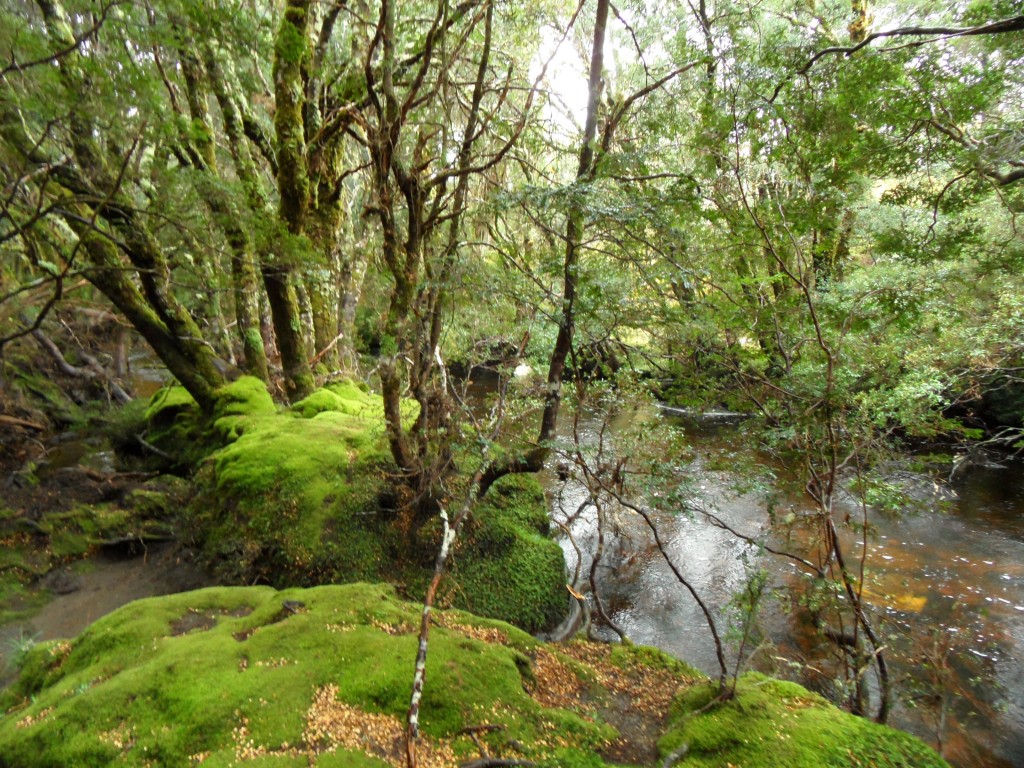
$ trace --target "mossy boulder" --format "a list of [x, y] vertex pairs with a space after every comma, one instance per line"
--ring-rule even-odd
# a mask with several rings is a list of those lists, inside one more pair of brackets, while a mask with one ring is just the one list
[[144, 414], [147, 430], [146, 440], [159, 451], [163, 462], [149, 456], [163, 470], [189, 475], [212, 452], [237, 438], [244, 424], [251, 420], [276, 414], [278, 410], [262, 381], [252, 376], [243, 376], [217, 390], [212, 414], [204, 413], [184, 387], [177, 385], [162, 388], [153, 395]]
[[[400, 514], [392, 500], [396, 472], [387, 443], [382, 399], [349, 382], [335, 383], [282, 410], [275, 409], [259, 380], [243, 378], [219, 392], [212, 425], [221, 446], [209, 453], [196, 479], [200, 489], [188, 512], [190, 530], [223, 579], [231, 583], [264, 583], [278, 587], [384, 579], [404, 586], [413, 594], [421, 594], [431, 574], [441, 529], [428, 524], [420, 536], [415, 522]], [[547, 507], [541, 487], [532, 477], [510, 477], [495, 485], [476, 511], [459, 544], [441, 602], [509, 621], [531, 632], [555, 626], [568, 609], [562, 550], [548, 535]], [[196, 406], [180, 393], [170, 393], [154, 415], [191, 435], [198, 423]], [[416, 416], [416, 403], [406, 403], [403, 416], [410, 423]]]
[[556, 625], [568, 613], [570, 596], [566, 588], [563, 550], [550, 536], [550, 520], [543, 490], [534, 475], [509, 475], [497, 481], [474, 511], [453, 557], [451, 595], [452, 604], [483, 616], [506, 619], [533, 633]]
[[236, 420], [232, 428], [237, 438], [211, 455], [198, 479], [201, 491], [192, 505], [192, 524], [207, 553], [218, 562], [224, 575], [235, 580], [258, 580], [279, 586], [367, 579], [380, 573], [391, 555], [379, 503], [386, 491], [389, 460], [383, 436], [383, 424], [343, 412], [310, 410], [308, 419], [298, 410]]
[[[214, 588], [135, 602], [96, 622], [75, 640], [39, 644], [26, 655], [17, 681], [0, 696], [0, 767], [247, 765], [389, 767], [403, 764], [404, 722], [409, 702], [421, 607], [398, 600], [388, 586], [359, 584], [278, 591], [268, 587]], [[684, 665], [652, 649], [583, 643], [549, 646], [506, 624], [452, 611], [435, 613], [430, 637], [427, 680], [421, 705], [420, 763], [425, 766], [455, 766], [479, 758], [484, 750], [494, 759], [521, 760], [546, 768], [595, 768], [617, 764], [662, 765], [652, 741], [664, 730], [668, 713], [681, 719], [706, 696], [705, 682]], [[944, 766], [943, 762], [915, 739], [841, 713], [802, 689], [761, 678], [746, 678], [736, 701], [673, 727], [662, 739], [667, 749], [689, 738], [699, 765], [821, 766], [828, 765]], [[698, 734], [729, 727], [731, 739], [719, 738], [713, 758]], [[814, 725], [817, 753], [791, 751], [790, 742], [807, 742]], [[834, 755], [845, 755], [842, 763], [822, 762]]]
[[947, 768], [948, 764], [916, 737], [843, 712], [821, 697], [796, 684], [777, 680], [755, 673], [749, 673], [740, 678], [734, 699], [720, 704], [710, 704], [717, 690], [710, 682], [681, 692], [673, 704], [671, 725], [658, 745], [663, 754], [685, 754], [679, 765], [709, 768], [730, 765], [748, 768], [799, 768], [810, 765], [819, 768], [851, 768], [855, 766], [875, 766], [879, 768]]
[[[349, 585], [279, 592], [267, 587], [209, 589], [134, 603], [98, 621], [75, 641], [44, 644], [30, 651], [18, 680], [0, 699], [7, 716], [0, 723], [0, 764], [5, 766], [232, 765], [253, 761], [270, 765], [393, 765], [400, 752], [402, 727], [408, 706], [419, 622], [419, 606], [397, 600], [388, 586]], [[613, 727], [537, 698], [523, 687], [539, 646], [531, 637], [507, 625], [479, 620], [458, 612], [440, 615], [430, 640], [430, 672], [422, 703], [423, 761], [426, 765], [455, 765], [478, 754], [464, 727], [500, 725], [502, 730], [483, 734], [493, 750], [513, 753], [514, 742], [533, 759], [560, 766], [592, 752], [616, 736]]]

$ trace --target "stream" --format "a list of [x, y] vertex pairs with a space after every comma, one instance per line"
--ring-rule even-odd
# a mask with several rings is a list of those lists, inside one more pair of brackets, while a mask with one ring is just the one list
[[[950, 486], [934, 484], [928, 476], [898, 473], [904, 483], [921, 486], [924, 499], [934, 490], [934, 503], [915, 504], [912, 512], [872, 514], [867, 556], [871, 580], [870, 603], [885, 618], [901, 692], [916, 690], [916, 707], [901, 697], [889, 723], [919, 735], [959, 768], [1024, 766], [1024, 463], [1014, 461], [999, 467], [973, 468]], [[608, 614], [633, 642], [660, 647], [709, 674], [718, 675], [717, 659], [703, 614], [666, 565], [641, 518], [624, 510], [607, 510], [615, 523], [615, 536], [606, 543], [597, 583]], [[767, 490], [736, 490], [752, 466], [772, 463], [756, 453], [742, 434], [741, 420], [729, 414], [687, 415], [664, 409], [656, 413], [619, 415], [606, 433], [595, 415], [581, 418], [575, 425], [581, 445], [613, 444], [616, 430], [652, 418], [679, 426], [686, 435], [685, 457], [676, 470], [691, 483], [686, 493], [737, 530], [758, 541], [769, 535]], [[131, 600], [208, 585], [209, 577], [181, 551], [161, 544], [135, 560], [95, 558], [75, 567], [49, 588], [56, 594], [35, 617], [0, 629], [0, 658], [27, 638], [73, 637], [95, 619]], [[781, 591], [803, 578], [793, 562], [769, 555], [695, 515], [659, 513], [655, 519], [667, 553], [709, 606], [723, 635], [727, 629], [730, 598], [745, 585], [750, 567], [765, 568], [771, 587]], [[818, 635], [781, 601], [767, 601], [759, 621], [765, 642], [743, 666], [796, 680], [828, 696], [830, 651]], [[583, 555], [581, 582], [585, 582], [596, 540], [595, 515], [579, 477], [550, 469], [543, 473], [555, 521], [565, 521]], [[771, 501], [779, 514], [807, 512], [811, 506], [801, 495], [777, 496]], [[109, 460], [72, 444], [61, 448], [60, 460], [75, 464]], [[577, 565], [577, 552], [568, 536], [560, 536], [570, 575]], [[736, 644], [728, 644], [730, 672], [737, 666]], [[562, 426], [562, 447], [570, 445], [571, 424]], [[859, 556], [858, 541], [847, 541], [849, 557]], [[617, 639], [608, 627], [598, 626], [598, 637]], [[778, 546], [798, 549], [798, 543], [767, 539]], [[784, 480], [785, 470], [775, 464], [768, 469]]]
[[[872, 535], [867, 539], [868, 603], [882, 617], [898, 692], [890, 724], [918, 735], [960, 768], [1024, 765], [1024, 463], [1010, 460], [1003, 465], [972, 468], [951, 485], [906, 471], [893, 472], [896, 484], [909, 487], [917, 501], [911, 510], [868, 514]], [[706, 621], [697, 604], [676, 580], [639, 516], [624, 510], [605, 510], [615, 532], [614, 541], [606, 541], [597, 584], [609, 618], [635, 643], [654, 645], [717, 677], [718, 663]], [[691, 452], [679, 471], [691, 484], [688, 491], [695, 505], [711, 510], [733, 529], [779, 548], [799, 551], [799, 542], [768, 537], [768, 497], [764, 491], [735, 490], [750, 462], [771, 463], [747, 446], [737, 419], [726, 414], [686, 415], [663, 409], [661, 417], [683, 428]], [[770, 586], [780, 591], [804, 578], [793, 561], [768, 554], [709, 523], [702, 515], [658, 513], [654, 516], [667, 554], [710, 607], [722, 635], [729, 626], [730, 598], [745, 586], [750, 567], [765, 568]], [[786, 602], [769, 600], [762, 605], [760, 628], [767, 642], [742, 666], [793, 679], [829, 696], [830, 649], [809, 624], [802, 623]], [[564, 521], [582, 509], [567, 527], [583, 554], [582, 583], [586, 584], [596, 540], [596, 517], [578, 475], [562, 481], [552, 473], [545, 476], [555, 521]], [[776, 514], [810, 512], [809, 500], [796, 495], [773, 498]], [[576, 427], [580, 445], [594, 445], [599, 439], [600, 421], [584, 418]], [[578, 559], [576, 548], [565, 534], [561, 539], [571, 575]], [[851, 538], [845, 542], [848, 559], [861, 558], [861, 541]], [[613, 430], [650, 414], [615, 417]], [[730, 643], [729, 670], [736, 669], [736, 643]], [[603, 625], [596, 633], [609, 641], [618, 637]], [[786, 471], [776, 464], [770, 468], [781, 480]], [[861, 512], [847, 499], [855, 520]]]

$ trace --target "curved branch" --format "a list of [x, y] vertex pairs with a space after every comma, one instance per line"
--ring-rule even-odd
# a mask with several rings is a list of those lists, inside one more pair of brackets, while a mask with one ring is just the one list
[[796, 76], [805, 76], [819, 60], [830, 55], [843, 55], [848, 58], [877, 40], [894, 37], [926, 37], [931, 39], [917, 41], [914, 45], [922, 45], [940, 40], [962, 37], [999, 34], [1024, 31], [1024, 14], [1006, 19], [968, 28], [948, 27], [922, 27], [918, 26], [906, 27], [872, 33], [855, 45], [847, 46], [835, 46], [823, 49], [815, 54], [799, 69], [786, 78], [777, 86], [768, 102], [773, 103], [785, 85]]
[[127, 0], [114, 0], [101, 8], [100, 14], [92, 26], [71, 40], [61, 48], [45, 56], [25, 62], [17, 62], [12, 54], [11, 63], [0, 70], [0, 79], [11, 72], [23, 72], [28, 69], [38, 66], [57, 62], [62, 58], [77, 51], [83, 42], [96, 35], [105, 22], [111, 10], [116, 6], [127, 4]]

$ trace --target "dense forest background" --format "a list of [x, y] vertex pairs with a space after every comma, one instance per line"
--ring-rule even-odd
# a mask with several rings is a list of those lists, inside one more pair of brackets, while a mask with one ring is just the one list
[[[690, 2], [306, 1], [152, 2], [6, 2], [0, 12], [0, 347], [3, 393], [30, 348], [117, 400], [131, 399], [127, 378], [133, 347], [147, 346], [201, 407], [213, 411], [217, 390], [244, 373], [262, 379], [281, 401], [296, 402], [330, 379], [364, 380], [382, 395], [399, 502], [421, 523], [447, 507], [467, 510], [502, 476], [539, 470], [549, 458], [564, 401], [614, 411], [646, 398], [756, 414], [761, 444], [794, 466], [818, 511], [819, 536], [800, 561], [841, 599], [847, 629], [823, 628], [847, 654], [852, 708], [865, 704], [864, 669], [874, 669], [881, 721], [889, 702], [884, 640], [864, 608], [856, 568], [848, 568], [838, 529], [858, 523], [836, 512], [837, 496], [853, 491], [866, 507], [891, 505], [898, 491], [868, 473], [898, 450], [935, 445], [969, 463], [982, 446], [1018, 449], [1024, 411], [1024, 294], [1020, 269], [1024, 263], [1024, 15], [1013, 0], [944, 3], [790, 0]], [[641, 434], [633, 448], [614, 457], [574, 455], [593, 497], [629, 507], [639, 495], [674, 503], [666, 475], [674, 444]], [[484, 365], [504, 373], [490, 411], [467, 406], [464, 375]], [[529, 366], [539, 386], [504, 389], [513, 372]], [[8, 419], [35, 419], [15, 402]]]
[[[3, 130], [3, 344], [39, 329], [55, 307], [108, 308], [140, 335], [201, 404], [237, 368], [273, 383], [291, 401], [310, 393], [317, 376], [358, 373], [359, 353], [373, 351], [375, 372], [390, 402], [408, 394], [424, 407], [410, 432], [391, 424], [395, 460], [412, 474], [422, 473], [452, 407], [440, 384], [445, 360], [526, 357], [558, 388], [564, 370], [627, 369], [676, 381], [675, 396], [695, 402], [731, 398], [798, 432], [822, 411], [848, 434], [954, 432], [966, 426], [942, 419], [958, 402], [976, 409], [987, 393], [1011, 386], [1019, 360], [1019, 271], [1021, 18], [1012, 4], [797, 4], [577, 7], [556, 3], [310, 4], [10, 4], [4, 9]], [[985, 415], [1013, 424], [1013, 409], [993, 404]]]

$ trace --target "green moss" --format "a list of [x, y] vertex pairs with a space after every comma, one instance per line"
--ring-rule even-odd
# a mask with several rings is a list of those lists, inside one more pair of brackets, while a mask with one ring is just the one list
[[237, 380], [226, 385], [216, 391], [213, 415], [214, 430], [223, 442], [230, 442], [236, 439], [250, 422], [256, 417], [274, 415], [277, 411], [277, 407], [268, 392], [265, 384], [261, 379], [251, 376], [242, 376]]
[[451, 570], [454, 583], [449, 585], [454, 604], [480, 615], [504, 619], [533, 632], [540, 631], [556, 624], [567, 613], [569, 596], [566, 589], [564, 557], [560, 546], [549, 537], [549, 522], [544, 494], [539, 482], [531, 475], [509, 475], [496, 482], [475, 510], [456, 551]]
[[173, 518], [177, 515], [186, 499], [191, 495], [192, 489], [191, 485], [183, 479], [168, 474], [147, 482], [144, 486], [132, 490], [125, 494], [122, 504], [133, 513], [135, 517], [145, 520], [156, 520]]
[[303, 32], [306, 22], [306, 15], [299, 9], [291, 6], [285, 10], [285, 18], [280, 27], [275, 42], [275, 54], [281, 61], [290, 64], [297, 64], [302, 62], [308, 53], [308, 45]]
[[191, 409], [197, 406], [196, 402], [184, 387], [177, 384], [159, 389], [151, 398], [145, 414], [146, 419], [151, 422], [164, 419], [185, 410]]
[[674, 701], [670, 728], [659, 743], [659, 749], [666, 755], [688, 744], [686, 758], [682, 765], [716, 767], [732, 764], [753, 768], [801, 768], [805, 766], [845, 768], [867, 764], [881, 768], [948, 768], [948, 764], [917, 738], [841, 711], [822, 698], [797, 685], [750, 673], [741, 678], [735, 698], [698, 715], [692, 714], [709, 704], [715, 694], [716, 687], [710, 683], [687, 690]]
[[0, 361], [3, 373], [3, 379], [7, 382], [12, 394], [20, 397], [58, 424], [73, 424], [80, 423], [84, 417], [82, 409], [59, 385], [46, 376], [38, 373], [38, 367], [24, 347], [17, 344], [12, 344], [5, 347], [4, 359]]
[[209, 433], [205, 420], [198, 405], [184, 387], [174, 385], [158, 390], [152, 397], [145, 414], [147, 425], [146, 440], [160, 451], [162, 456], [149, 455], [149, 461], [162, 470], [184, 474], [190, 473], [194, 468], [216, 445], [214, 437]]
[[380, 421], [383, 417], [382, 399], [367, 394], [351, 383], [338, 383], [318, 390], [293, 405], [291, 409], [305, 418], [310, 418], [322, 412], [333, 411], [363, 418], [369, 421]]
[[630, 642], [612, 645], [610, 660], [615, 665], [626, 669], [639, 666], [651, 669], [664, 669], [682, 678], [691, 679], [701, 679], [705, 677], [700, 671], [688, 664], [654, 647], [636, 645]]
[[[350, 381], [343, 381], [330, 384], [294, 404], [291, 409], [305, 418], [310, 418], [322, 412], [332, 411], [358, 417], [367, 423], [377, 425], [382, 429], [384, 418], [383, 401], [381, 397], [367, 393], [364, 388]], [[415, 401], [405, 400], [401, 404], [403, 425], [408, 428], [418, 415], [418, 405]]]
[[145, 415], [148, 426], [148, 440], [166, 455], [166, 460], [159, 465], [162, 470], [189, 474], [212, 452], [223, 445], [236, 439], [252, 420], [275, 414], [277, 409], [262, 380], [252, 376], [243, 376], [215, 391], [212, 418], [204, 415], [195, 401], [184, 388], [176, 385], [159, 390], [151, 399]]
[[[0, 751], [11, 764], [29, 768], [42, 765], [187, 765], [191, 755], [210, 752], [214, 764], [229, 764], [239, 740], [281, 754], [264, 757], [270, 765], [292, 765], [284, 745], [302, 745], [306, 719], [318, 691], [327, 685], [337, 686], [336, 700], [368, 713], [389, 716], [400, 729], [408, 706], [419, 607], [398, 601], [386, 586], [351, 585], [279, 592], [266, 588], [211, 589], [137, 602], [97, 622], [72, 644], [43, 646], [31, 652], [20, 677], [0, 702], [10, 714], [0, 721]], [[437, 627], [431, 636], [430, 675], [422, 705], [422, 730], [427, 737], [447, 741], [464, 756], [476, 750], [460, 729], [486, 721], [507, 725], [504, 737], [522, 742], [529, 758], [544, 759], [554, 753], [542, 743], [556, 733], [563, 748], [589, 753], [612, 734], [607, 726], [572, 712], [541, 707], [523, 688], [518, 649], [477, 640], [456, 628]], [[316, 759], [316, 765], [377, 765], [374, 757], [352, 754], [353, 760]], [[295, 614], [281, 608], [285, 599], [303, 603]]]
[[381, 419], [373, 417], [382, 411], [380, 400], [353, 387], [347, 398], [326, 390], [318, 391], [286, 413], [263, 412], [243, 417], [234, 425], [235, 440], [212, 455], [210, 465], [199, 478], [203, 490], [193, 507], [192, 522], [209, 555], [228, 568], [227, 577], [247, 581], [257, 579], [280, 585], [348, 581], [377, 577], [388, 557], [379, 528], [379, 499], [386, 487], [386, 473], [381, 467], [389, 461]]
[[242, 376], [236, 380], [222, 387], [216, 391], [216, 403], [214, 413], [215, 417], [267, 415], [276, 413], [277, 409], [262, 380], [253, 376]]
[[[331, 766], [377, 768], [390, 764], [398, 753], [384, 754], [379, 745], [400, 747], [418, 638], [420, 606], [399, 601], [388, 586], [359, 584], [278, 591], [265, 587], [216, 588], [135, 602], [96, 622], [73, 642], [49, 642], [27, 650], [18, 679], [0, 695], [0, 764], [20, 766], [190, 765], [201, 754], [204, 765]], [[427, 682], [421, 707], [422, 732], [428, 741], [450, 747], [457, 765], [480, 754], [462, 728], [492, 723], [502, 729], [481, 735], [493, 755], [510, 754], [548, 768], [604, 768], [601, 750], [618, 735], [591, 707], [544, 707], [526, 691], [538, 685], [531, 666], [544, 645], [509, 625], [452, 611], [439, 614], [430, 639]], [[673, 661], [657, 651], [627, 647], [613, 654], [626, 669], [656, 669], [684, 687], [672, 706], [670, 727], [658, 747], [666, 754], [685, 742], [690, 749], [682, 765], [804, 767], [861, 765], [943, 767], [945, 763], [915, 738], [843, 713], [801, 687], [755, 675], [743, 677], [735, 700], [694, 716], [714, 696], [714, 687], [673, 673]], [[578, 660], [572, 667], [596, 699], [610, 698], [599, 671]], [[374, 737], [359, 736], [359, 727], [375, 717]], [[322, 728], [315, 738], [306, 728], [311, 719]]]

